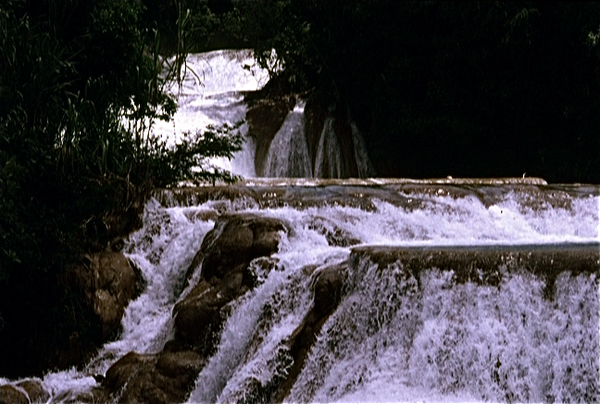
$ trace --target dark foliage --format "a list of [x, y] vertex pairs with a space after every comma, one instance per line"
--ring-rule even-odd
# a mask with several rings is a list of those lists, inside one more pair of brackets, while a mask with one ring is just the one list
[[[147, 8], [141, 1], [52, 1], [44, 2], [9, 0], [0, 5], [0, 376], [14, 376], [37, 373], [55, 364], [61, 350], [74, 342], [96, 341], [95, 332], [86, 320], [89, 316], [77, 292], [65, 289], [60, 281], [67, 267], [80, 259], [84, 253], [104, 248], [111, 238], [131, 231], [145, 199], [153, 187], [171, 185], [183, 179], [210, 180], [232, 178], [225, 173], [195, 169], [206, 157], [230, 155], [241, 147], [236, 128], [220, 128], [190, 136], [172, 149], [151, 134], [152, 121], [170, 118], [176, 109], [175, 100], [165, 92], [165, 83], [178, 77], [186, 49], [177, 47], [175, 62], [169, 64], [158, 54], [160, 35], [157, 22], [144, 18]], [[184, 20], [176, 17], [175, 33], [182, 34]], [[178, 43], [184, 40], [184, 35], [176, 35]], [[117, 226], [106, 226], [110, 222], [122, 223]]]

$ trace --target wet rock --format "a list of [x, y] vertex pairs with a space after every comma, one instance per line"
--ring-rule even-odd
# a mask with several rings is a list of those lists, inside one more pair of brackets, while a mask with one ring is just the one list
[[[250, 262], [257, 258], [268, 256], [277, 251], [281, 237], [281, 232], [286, 230], [281, 221], [252, 214], [226, 214], [218, 219], [213, 230], [206, 235], [200, 250], [194, 259], [188, 271], [188, 278], [198, 268], [202, 268], [200, 280], [187, 296], [174, 307], [176, 339], [206, 355], [211, 353], [227, 313], [227, 304], [244, 293], [258, 283], [256, 268], [249, 268]], [[275, 266], [267, 266], [262, 269], [268, 269]]]
[[92, 254], [87, 254], [81, 262], [69, 266], [60, 279], [60, 283], [77, 295], [79, 300], [84, 307], [86, 318], [81, 320], [87, 322], [92, 330], [89, 335], [82, 335], [75, 331], [69, 336], [68, 349], [61, 349], [51, 353], [53, 366], [62, 369], [81, 364], [89, 360], [96, 353], [99, 346], [118, 335], [121, 328], [121, 320], [128, 304], [140, 294], [145, 287], [145, 281], [140, 270], [119, 251], [102, 251]]
[[186, 344], [194, 346], [203, 352], [209, 353], [213, 345], [214, 334], [218, 331], [220, 324], [225, 320], [221, 316], [220, 309], [231, 299], [221, 289], [220, 285], [214, 286], [205, 280], [202, 280], [190, 293], [188, 296], [177, 304], [174, 309], [176, 334], [176, 339], [182, 341]]
[[[341, 300], [348, 273], [348, 262], [343, 262], [325, 268], [317, 272], [314, 287], [314, 304], [301, 323], [292, 334], [288, 340], [289, 354], [293, 359], [292, 364], [287, 372], [287, 377], [279, 382], [279, 386], [273, 386], [270, 401], [275, 402], [282, 402], [294, 384], [304, 365], [305, 360], [319, 333], [324, 323], [335, 310]], [[314, 268], [307, 268], [308, 272]]]
[[50, 394], [45, 390], [40, 381], [36, 380], [26, 380], [16, 384], [16, 386], [26, 391], [28, 396], [31, 403], [43, 403], [47, 402], [50, 398]]
[[103, 342], [113, 337], [119, 330], [122, 316], [128, 303], [140, 293], [141, 274], [136, 271], [127, 258], [121, 252], [107, 251], [90, 256], [90, 268], [92, 280], [90, 289], [86, 292], [90, 297], [94, 311], [100, 324]]
[[159, 354], [139, 354], [132, 351], [115, 363], [108, 371], [102, 386], [108, 396], [122, 403], [163, 403], [184, 402], [194, 385], [196, 376], [205, 364], [205, 360], [198, 354], [192, 351], [181, 351], [177, 352], [165, 351]]
[[331, 266], [319, 271], [315, 284], [314, 295], [314, 309], [318, 317], [328, 316], [337, 306], [340, 302], [347, 275], [347, 264], [338, 264], [340, 265]]
[[209, 279], [214, 276], [222, 279], [225, 274], [240, 264], [249, 263], [252, 259], [269, 255], [277, 251], [280, 239], [280, 232], [285, 230], [284, 224], [278, 219], [262, 217], [254, 214], [230, 214], [221, 216], [215, 224], [215, 229], [223, 229], [213, 242], [213, 234], [207, 235], [201, 249], [204, 256], [202, 274], [205, 279]]
[[354, 247], [351, 256], [355, 260], [367, 259], [376, 264], [382, 270], [392, 263], [401, 262], [403, 271], [414, 274], [417, 278], [420, 271], [435, 268], [442, 270], [452, 270], [454, 274], [454, 281], [458, 283], [473, 282], [480, 285], [496, 286], [500, 284], [505, 273], [524, 270], [544, 279], [546, 286], [544, 293], [551, 300], [554, 293], [554, 284], [559, 274], [568, 271], [575, 275], [583, 273], [600, 273], [600, 246], [597, 242], [586, 244], [554, 244], [501, 246], [459, 246], [417, 247], [365, 246]]
[[291, 94], [286, 78], [282, 77], [277, 77], [272, 79], [260, 90], [253, 92], [247, 94], [245, 98], [248, 108], [246, 115], [246, 119], [248, 123], [248, 135], [254, 139], [256, 144], [255, 161], [255, 169], [258, 176], [264, 175], [265, 169], [265, 161], [271, 143], [276, 134], [281, 127], [288, 113], [294, 108], [295, 102], [295, 96]]
[[346, 247], [358, 244], [360, 244], [360, 240], [354, 237], [348, 232], [335, 225], [334, 223], [324, 218], [316, 217], [309, 226], [308, 228], [316, 231], [325, 236], [329, 245], [337, 247]]
[[139, 354], [134, 352], [130, 352], [113, 364], [106, 373], [102, 386], [113, 392], [118, 390], [127, 384], [132, 377], [144, 366], [150, 364], [154, 365], [156, 363], [157, 359], [156, 355], [148, 354]]
[[0, 404], [29, 404], [29, 400], [26, 393], [11, 385], [7, 384], [0, 387]]

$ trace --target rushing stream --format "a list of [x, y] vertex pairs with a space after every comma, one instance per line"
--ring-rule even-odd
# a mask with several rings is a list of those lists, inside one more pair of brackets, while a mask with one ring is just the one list
[[[229, 187], [204, 187], [158, 191], [145, 208], [142, 228], [127, 238], [124, 253], [141, 271], [147, 285], [142, 295], [130, 303], [122, 320], [123, 330], [117, 341], [108, 343], [84, 369], [47, 373], [41, 383], [51, 394], [50, 402], [69, 402], [98, 384], [93, 375], [104, 375], [112, 364], [129, 352], [158, 353], [174, 335], [173, 307], [194, 287], [197, 277], [186, 285], [186, 272], [219, 215], [242, 211], [280, 220], [285, 224], [278, 250], [272, 257], [277, 266], [270, 272], [255, 264], [257, 285], [233, 302], [215, 351], [198, 375], [188, 402], [262, 402], [276, 399], [291, 402], [585, 402], [600, 400], [600, 316], [598, 268], [586, 272], [558, 271], [550, 297], [543, 269], [509, 261], [492, 269], [498, 273], [498, 282], [457, 281], [458, 272], [423, 263], [418, 272], [407, 272], [401, 258], [382, 261], [360, 252], [375, 246], [426, 251], [442, 248], [514, 249], [525, 248], [582, 248], [597, 252], [600, 239], [600, 186], [551, 186], [538, 181], [493, 184], [447, 180], [433, 181], [367, 180], [327, 181], [247, 178], [245, 182]], [[293, 358], [287, 341], [312, 309], [315, 276], [326, 267], [347, 262], [347, 282], [338, 306], [323, 324], [288, 387], [280, 388], [293, 372]], [[216, 88], [207, 80], [203, 86], [192, 84], [206, 92], [201, 98], [184, 93], [185, 102], [175, 125], [175, 136], [194, 116], [205, 123], [243, 119], [244, 108], [236, 92], [253, 88]], [[252, 143], [231, 164], [240, 173], [252, 178]], [[240, 72], [224, 68], [233, 58], [217, 52], [208, 63], [233, 77]], [[256, 80], [259, 72], [246, 68], [246, 80]], [[222, 109], [224, 99], [237, 105], [238, 110]], [[276, 173], [279, 165], [274, 154], [269, 161]], [[246, 54], [236, 58], [242, 65], [250, 62]], [[285, 163], [302, 165], [302, 155], [294, 162]]]

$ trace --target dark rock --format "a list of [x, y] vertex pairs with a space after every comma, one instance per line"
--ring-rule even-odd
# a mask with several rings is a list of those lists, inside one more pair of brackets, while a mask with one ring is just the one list
[[143, 367], [149, 364], [155, 365], [158, 356], [150, 354], [139, 354], [134, 352], [130, 352], [113, 364], [106, 373], [102, 386], [112, 392], [116, 392], [128, 383], [139, 371]]
[[223, 228], [221, 234], [216, 230], [211, 231], [205, 238], [201, 248], [204, 257], [202, 269], [202, 275], [206, 280], [214, 276], [222, 279], [226, 273], [242, 263], [248, 264], [252, 259], [273, 254], [277, 250], [280, 239], [279, 231], [285, 231], [285, 225], [278, 219], [262, 217], [254, 214], [228, 214], [220, 217], [215, 224], [215, 229]]
[[411, 247], [366, 246], [354, 247], [351, 257], [356, 260], [367, 259], [375, 263], [382, 270], [392, 263], [402, 262], [403, 271], [414, 275], [418, 280], [420, 271], [432, 268], [443, 270], [452, 270], [454, 274], [454, 281], [458, 283], [472, 282], [482, 285], [496, 286], [500, 284], [505, 272], [520, 271], [525, 270], [545, 280], [546, 286], [544, 292], [546, 298], [552, 299], [554, 294], [554, 284], [559, 274], [568, 271], [575, 275], [583, 273], [600, 273], [600, 246], [597, 242], [586, 244], [556, 244], [501, 246], [485, 246]]
[[26, 394], [22, 391], [11, 385], [8, 384], [0, 386], [0, 404], [29, 404], [29, 400]]
[[248, 123], [248, 135], [254, 139], [256, 144], [255, 161], [255, 169], [258, 176], [264, 176], [265, 161], [271, 143], [276, 134], [281, 127], [288, 113], [294, 108], [295, 102], [295, 96], [291, 94], [289, 86], [285, 77], [278, 77], [270, 80], [261, 90], [246, 94], [245, 101], [248, 105], [248, 109], [246, 115], [246, 119]]
[[26, 391], [28, 396], [31, 403], [43, 403], [47, 402], [50, 398], [50, 394], [45, 390], [40, 381], [36, 380], [26, 380], [16, 384], [16, 386]]
[[184, 402], [193, 386], [197, 375], [205, 364], [205, 360], [198, 354], [192, 351], [182, 351], [176, 352], [166, 351], [159, 354], [144, 355], [131, 352], [115, 363], [108, 371], [102, 387], [108, 395], [119, 402], [128, 403], [161, 403]]
[[200, 355], [193, 351], [183, 351], [173, 352], [163, 351], [159, 356], [156, 366], [156, 368], [162, 375], [175, 378], [187, 374], [195, 376], [201, 370], [205, 363], [205, 359]]
[[[289, 354], [293, 359], [292, 363], [286, 377], [278, 382], [279, 386], [273, 386], [270, 399], [271, 402], [281, 402], [285, 398], [295, 382], [303, 367], [305, 360], [319, 333], [324, 323], [335, 310], [341, 300], [348, 270], [348, 262], [343, 262], [338, 264], [324, 268], [315, 274], [316, 278], [314, 285], [314, 304], [301, 323], [292, 334], [288, 340]], [[314, 271], [313, 267], [307, 267], [305, 271]]]
[[328, 316], [340, 302], [347, 275], [347, 263], [337, 265], [328, 267], [318, 272], [315, 284], [314, 295], [314, 309], [318, 317]]
[[191, 346], [206, 355], [211, 353], [215, 345], [219, 332], [227, 314], [227, 304], [257, 284], [257, 275], [248, 266], [253, 259], [270, 255], [277, 251], [281, 236], [280, 232], [285, 231], [285, 227], [281, 221], [252, 214], [225, 214], [218, 219], [213, 230], [206, 235], [200, 250], [194, 259], [187, 274], [189, 279], [197, 268], [202, 268], [200, 281], [185, 298], [178, 302], [174, 309], [176, 337], [183, 345]]
[[119, 331], [122, 317], [126, 307], [131, 299], [135, 298], [139, 291], [141, 273], [137, 273], [126, 257], [121, 252], [104, 252], [95, 254], [90, 257], [91, 264], [90, 269], [95, 280], [93, 289], [86, 292], [91, 295], [93, 309], [101, 326], [102, 342], [112, 337]]
[[87, 254], [82, 261], [74, 265], [69, 266], [62, 277], [60, 283], [77, 295], [83, 307], [83, 311], [88, 314], [82, 320], [89, 324], [90, 332], [86, 336], [74, 331], [70, 336], [66, 347], [52, 353], [53, 357], [51, 361], [54, 366], [61, 369], [84, 363], [94, 355], [101, 344], [117, 336], [121, 328], [121, 320], [130, 301], [136, 298], [143, 290], [146, 284], [140, 269], [127, 259], [122, 252], [108, 251], [102, 251], [92, 254]]
[[309, 226], [309, 229], [317, 231], [325, 236], [329, 245], [339, 247], [346, 247], [358, 244], [360, 244], [360, 240], [354, 237], [348, 232], [340, 228], [330, 221], [324, 218], [316, 217]]
[[193, 346], [197, 349], [206, 354], [210, 353], [214, 345], [214, 341], [222, 323], [225, 319], [221, 317], [220, 309], [231, 299], [221, 289], [220, 285], [214, 286], [203, 279], [190, 293], [188, 296], [177, 304], [174, 309], [176, 334], [176, 339], [183, 342], [184, 344]]

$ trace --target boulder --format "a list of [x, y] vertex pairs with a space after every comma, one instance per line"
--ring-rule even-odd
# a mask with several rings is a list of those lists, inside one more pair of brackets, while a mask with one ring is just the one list
[[263, 176], [265, 171], [265, 162], [271, 142], [283, 124], [288, 113], [294, 108], [295, 102], [295, 97], [291, 92], [286, 77], [279, 76], [272, 79], [260, 90], [246, 94], [245, 101], [248, 106], [246, 117], [248, 125], [248, 135], [254, 139], [256, 145], [255, 158], [255, 169], [258, 176]]
[[108, 396], [122, 403], [168, 403], [185, 401], [194, 384], [197, 375], [206, 362], [198, 353], [191, 351], [164, 351], [158, 354], [141, 354], [130, 352], [110, 367], [102, 384]]
[[16, 386], [22, 389], [26, 392], [31, 403], [44, 403], [48, 401], [51, 397], [49, 393], [45, 390], [40, 381], [36, 380], [25, 380], [16, 384]]
[[[248, 213], [224, 214], [216, 221], [214, 229], [207, 234], [187, 274], [189, 278], [197, 268], [202, 268], [200, 280], [187, 296], [178, 303], [174, 309], [176, 334], [174, 338], [184, 345], [190, 346], [205, 355], [209, 355], [214, 347], [218, 334], [227, 314], [227, 304], [257, 284], [257, 274], [248, 266], [252, 260], [270, 255], [277, 251], [281, 237], [281, 232], [285, 231], [285, 225], [279, 220]], [[273, 264], [262, 269], [273, 269]]]
[[95, 279], [95, 289], [91, 298], [93, 309], [99, 321], [102, 335], [102, 341], [106, 341], [115, 335], [120, 329], [121, 319], [129, 302], [141, 293], [143, 282], [141, 275], [121, 252], [106, 251], [90, 256], [91, 263], [90, 268]]
[[[281, 221], [252, 214], [229, 214], [221, 216], [216, 222], [214, 229], [206, 235], [201, 248], [188, 270], [188, 277], [192, 277], [196, 268], [202, 268], [198, 282], [191, 290], [174, 308], [176, 337], [167, 343], [162, 352], [154, 354], [139, 354], [132, 351], [116, 362], [107, 372], [99, 391], [93, 392], [93, 397], [106, 397], [124, 403], [168, 403], [185, 401], [194, 386], [197, 376], [216, 347], [219, 332], [230, 308], [229, 304], [259, 282], [258, 278], [276, 266], [272, 261], [264, 260], [250, 269], [250, 262], [257, 258], [267, 256], [277, 251], [282, 232], [286, 229]], [[119, 307], [110, 287], [120, 275], [109, 271], [105, 274], [98, 273], [94, 299], [104, 310], [106, 318]]]
[[221, 289], [220, 285], [214, 286], [203, 279], [190, 293], [186, 298], [181, 301], [175, 306], [174, 311], [175, 316], [176, 339], [186, 345], [191, 345], [205, 354], [209, 354], [212, 348], [213, 334], [217, 332], [221, 323], [225, 320], [221, 315], [221, 310], [230, 299]]
[[309, 225], [309, 229], [314, 230], [324, 235], [329, 245], [337, 247], [346, 247], [358, 244], [361, 242], [358, 238], [354, 237], [350, 233], [339, 227], [329, 220], [322, 217], [316, 217]]
[[8, 384], [0, 386], [0, 404], [29, 404], [29, 399], [26, 393], [12, 385]]
[[[216, 240], [212, 234], [207, 235], [200, 250], [204, 255], [202, 275], [206, 280], [214, 276], [222, 279], [227, 272], [240, 265], [249, 263], [252, 259], [270, 255], [277, 251], [280, 239], [280, 232], [285, 231], [285, 226], [279, 219], [263, 217], [253, 214], [247, 213], [227, 214], [220, 217], [215, 224]], [[222, 232], [218, 233], [216, 229], [222, 228]]]
[[[293, 359], [292, 365], [285, 378], [279, 381], [278, 386], [272, 386], [269, 402], [282, 402], [294, 384], [304, 365], [305, 360], [319, 333], [324, 323], [335, 310], [341, 300], [348, 274], [348, 261], [340, 263], [315, 271], [314, 294], [314, 303], [299, 326], [293, 332], [286, 344]], [[306, 271], [314, 271], [314, 268], [308, 267]]]

